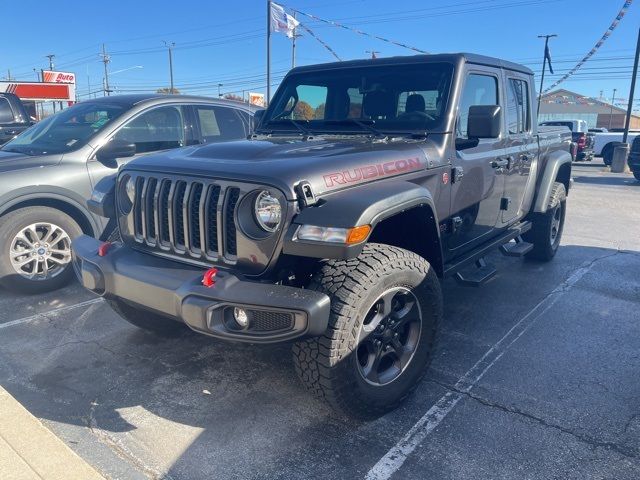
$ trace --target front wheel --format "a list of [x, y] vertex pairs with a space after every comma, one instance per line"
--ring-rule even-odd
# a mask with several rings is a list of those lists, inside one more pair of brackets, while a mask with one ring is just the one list
[[46, 292], [60, 288], [70, 282], [74, 276], [71, 260], [71, 240], [82, 233], [78, 223], [64, 212], [48, 207], [33, 206], [15, 210], [0, 219], [0, 281], [5, 288], [18, 292], [31, 294]]
[[398, 406], [417, 385], [428, 367], [432, 356], [437, 329], [442, 313], [442, 296], [437, 276], [427, 261], [412, 252], [383, 244], [368, 244], [357, 259], [327, 262], [315, 278], [310, 288], [327, 294], [331, 299], [331, 312], [328, 329], [323, 336], [297, 342], [293, 348], [294, 361], [298, 375], [309, 390], [338, 410], [350, 416], [366, 419], [376, 418]]
[[555, 181], [551, 194], [547, 208], [546, 213], [536, 213], [532, 214], [532, 229], [523, 235], [523, 240], [533, 243], [534, 247], [530, 252], [526, 254], [527, 258], [543, 261], [550, 261], [556, 254], [559, 247], [563, 231], [566, 212], [566, 190], [564, 184]]

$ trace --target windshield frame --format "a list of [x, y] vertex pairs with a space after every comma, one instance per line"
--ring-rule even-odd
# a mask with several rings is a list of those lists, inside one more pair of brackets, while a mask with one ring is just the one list
[[[365, 128], [352, 120], [364, 122], [385, 135], [405, 135], [444, 132], [449, 121], [449, 115], [457, 74], [456, 63], [439, 59], [432, 61], [413, 62], [409, 61], [400, 63], [362, 64], [342, 67], [307, 69], [300, 71], [295, 70], [289, 73], [280, 84], [256, 130], [257, 134], [300, 134], [300, 130], [287, 122], [281, 122], [277, 115], [281, 115], [281, 103], [288, 100], [291, 96], [288, 92], [297, 85], [306, 85], [315, 86], [314, 82], [305, 83], [305, 79], [316, 77], [325, 74], [329, 77], [345, 72], [345, 77], [360, 69], [362, 78], [372, 70], [384, 71], [391, 69], [396, 70], [401, 67], [420, 69], [438, 68], [442, 70], [444, 84], [442, 90], [438, 90], [443, 101], [436, 121], [428, 128], [421, 128], [417, 126], [412, 128], [390, 128], [386, 126], [377, 124], [375, 120], [363, 115], [356, 117], [346, 116], [342, 125], [329, 118], [306, 120], [302, 118], [294, 119], [299, 122], [314, 135], [351, 135], [355, 134], [371, 136], [373, 132], [371, 128]], [[286, 121], [291, 117], [281, 117]], [[327, 121], [327, 124], [314, 123]], [[405, 92], [398, 91], [398, 95]]]
[[[31, 156], [48, 155], [62, 155], [78, 151], [90, 144], [92, 140], [101, 135], [108, 130], [132, 108], [132, 105], [116, 102], [94, 101], [85, 101], [63, 110], [40, 121], [31, 126], [14, 138], [0, 147], [0, 151], [20, 153]], [[39, 143], [33, 140], [28, 143], [20, 143], [24, 138], [34, 134], [34, 131], [39, 131], [37, 139], [41, 135], [45, 134], [49, 129], [53, 127], [55, 122], [60, 122], [60, 118], [72, 118], [84, 109], [84, 114], [92, 112], [86, 107], [94, 107], [94, 111], [100, 110], [100, 107], [119, 111], [87, 136], [64, 148], [54, 148], [46, 150], [51, 145]]]

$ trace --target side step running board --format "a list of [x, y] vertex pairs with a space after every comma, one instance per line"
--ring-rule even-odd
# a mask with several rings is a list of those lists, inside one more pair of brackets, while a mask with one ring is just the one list
[[483, 257], [475, 261], [476, 267], [475, 271], [471, 269], [463, 274], [462, 272], [456, 272], [455, 279], [461, 284], [474, 287], [480, 287], [494, 276], [497, 272], [495, 267], [486, 263]]
[[[490, 240], [482, 245], [446, 264], [444, 271], [444, 277], [455, 275], [461, 283], [477, 285], [477, 277], [484, 277], [490, 272], [489, 267], [484, 261], [485, 255], [499, 247], [504, 245], [517, 238], [521, 240], [520, 236], [531, 229], [531, 222], [524, 221], [511, 227], [507, 230], [497, 237]], [[472, 283], [467, 283], [463, 280], [460, 280], [457, 273], [475, 263], [480, 272], [470, 274], [466, 273], [461, 276], [464, 278]], [[509, 251], [513, 248], [518, 248], [513, 252], [524, 250], [525, 254], [528, 250], [534, 246], [523, 241], [522, 242], [516, 242], [517, 247], [513, 247], [509, 246]], [[494, 272], [489, 275], [480, 284], [485, 282], [495, 274]], [[527, 246], [519, 246], [522, 243]]]
[[504, 255], [514, 257], [521, 257], [525, 255], [533, 249], [534, 245], [531, 243], [524, 241], [521, 236], [515, 237], [515, 242], [509, 242], [500, 246], [500, 250]]

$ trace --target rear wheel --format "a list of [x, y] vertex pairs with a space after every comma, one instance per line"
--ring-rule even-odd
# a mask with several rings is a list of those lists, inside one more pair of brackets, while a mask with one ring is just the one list
[[323, 336], [298, 342], [293, 347], [294, 360], [298, 374], [305, 385], [313, 394], [347, 415], [368, 419], [377, 417], [398, 406], [415, 388], [427, 369], [432, 356], [437, 327], [441, 316], [442, 300], [439, 282], [434, 271], [426, 260], [406, 250], [379, 244], [368, 244], [357, 259], [328, 262], [317, 275], [311, 288], [326, 293], [331, 299], [331, 314], [327, 331]]
[[610, 166], [611, 166], [613, 158], [613, 147], [610, 145], [606, 145], [608, 146], [605, 146], [602, 152], [603, 162], [604, 160], [605, 165]]
[[78, 223], [65, 213], [50, 207], [34, 207], [19, 208], [0, 219], [0, 282], [8, 289], [22, 293], [40, 293], [55, 290], [67, 284], [74, 276], [71, 260], [71, 241], [82, 233]]
[[534, 247], [525, 257], [543, 261], [550, 261], [555, 255], [559, 247], [564, 225], [566, 210], [566, 190], [564, 184], [555, 181], [552, 191], [546, 213], [534, 213], [531, 218], [532, 222], [532, 229], [523, 235], [523, 240], [533, 243]]
[[117, 299], [106, 299], [106, 301], [112, 309], [126, 321], [139, 328], [153, 333], [159, 336], [168, 337], [173, 337], [178, 336], [188, 330], [188, 327], [184, 324], [133, 306]]

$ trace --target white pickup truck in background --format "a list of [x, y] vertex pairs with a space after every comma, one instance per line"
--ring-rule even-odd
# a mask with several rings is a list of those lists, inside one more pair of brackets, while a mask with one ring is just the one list
[[[610, 167], [613, 156], [613, 150], [616, 142], [622, 142], [623, 136], [623, 131], [610, 131], [606, 133], [594, 133], [594, 143], [593, 148], [595, 156], [602, 156], [605, 164]], [[630, 131], [628, 136], [627, 143], [631, 144], [636, 136], [640, 134], [640, 131]]]

